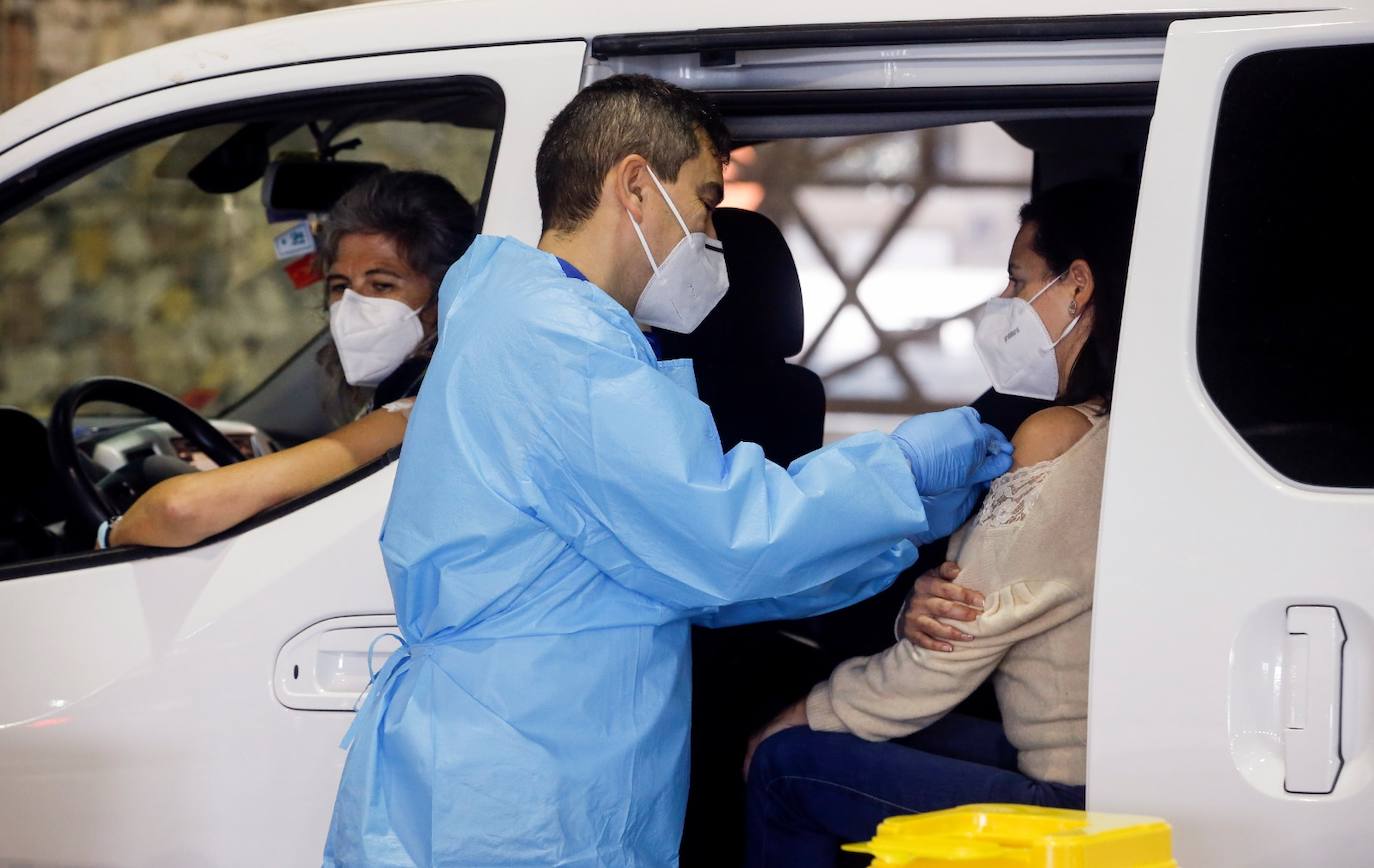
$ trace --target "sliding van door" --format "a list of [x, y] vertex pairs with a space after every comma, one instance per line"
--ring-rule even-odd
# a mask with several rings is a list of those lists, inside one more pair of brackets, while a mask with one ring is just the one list
[[1088, 783], [1089, 808], [1157, 815], [1173, 822], [1180, 865], [1367, 865], [1374, 796], [1374, 442], [1368, 329], [1374, 315], [1369, 259], [1374, 193], [1374, 22], [1368, 12], [1346, 11], [1176, 22], [1169, 32], [1146, 160], [1125, 309], [1103, 507], [1093, 634]]

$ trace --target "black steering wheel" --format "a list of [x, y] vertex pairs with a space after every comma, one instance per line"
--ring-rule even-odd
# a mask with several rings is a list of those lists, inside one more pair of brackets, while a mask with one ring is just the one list
[[83, 469], [83, 456], [76, 443], [74, 425], [77, 409], [93, 400], [111, 402], [131, 407], [169, 425], [218, 465], [222, 466], [246, 460], [228, 438], [197, 412], [170, 395], [140, 382], [119, 377], [96, 377], [80, 381], [63, 392], [53, 406], [47, 431], [48, 441], [56, 475], [71, 503], [78, 521], [92, 530], [117, 514]]

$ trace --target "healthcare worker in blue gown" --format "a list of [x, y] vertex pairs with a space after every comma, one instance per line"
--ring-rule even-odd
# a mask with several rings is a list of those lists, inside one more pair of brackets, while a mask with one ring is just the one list
[[440, 291], [440, 339], [409, 424], [381, 542], [404, 644], [378, 671], [354, 722], [323, 861], [330, 866], [675, 866], [687, 791], [691, 624], [722, 625], [814, 614], [853, 603], [884, 588], [916, 555], [916, 543], [950, 533], [965, 517], [981, 486], [1010, 467], [1008, 442], [967, 408], [911, 418], [890, 435], [870, 432], [833, 444], [782, 468], [746, 442], [723, 454], [710, 412], [697, 398], [690, 361], [659, 362], [640, 324], [686, 332], [694, 329], [726, 290], [724, 264], [709, 216], [722, 197], [728, 138], [715, 110], [694, 94], [642, 76], [616, 76], [585, 89], [553, 120], [538, 153], [536, 174], [544, 231], [537, 249], [510, 238], [480, 236], [449, 272]]

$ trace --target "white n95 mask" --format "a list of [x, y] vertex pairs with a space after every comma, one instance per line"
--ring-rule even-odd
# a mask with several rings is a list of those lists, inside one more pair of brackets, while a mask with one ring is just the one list
[[418, 347], [423, 337], [423, 327], [418, 318], [419, 310], [395, 299], [364, 296], [346, 288], [342, 297], [329, 307], [330, 330], [338, 352], [346, 381], [353, 386], [375, 386], [397, 369]]
[[642, 231], [627, 209], [634, 230], [654, 271], [636, 305], [633, 316], [640, 323], [684, 334], [694, 331], [723, 297], [728, 287], [728, 280], [722, 245], [701, 232], [690, 232], [674, 203], [650, 167], [649, 174], [683, 231], [684, 236], [661, 263], [656, 263]]
[[1082, 315], [1072, 320], [1057, 339], [1052, 339], [1043, 321], [1031, 305], [1065, 275], [1060, 274], [1037, 292], [1029, 301], [1018, 298], [993, 298], [987, 302], [976, 326], [974, 344], [979, 357], [996, 391], [1006, 395], [1052, 400], [1058, 396], [1059, 374], [1053, 349], [1073, 330]]

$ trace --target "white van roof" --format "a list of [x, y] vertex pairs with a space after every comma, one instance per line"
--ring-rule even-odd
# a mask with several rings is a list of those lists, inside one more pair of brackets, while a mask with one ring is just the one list
[[592, 38], [609, 34], [678, 33], [705, 30], [948, 20], [1038, 20], [1065, 17], [1255, 12], [1324, 7], [1309, 0], [1193, 0], [1183, 4], [1166, 0], [1139, 0], [1124, 14], [1119, 4], [1100, 0], [1044, 0], [1028, 17], [1026, 5], [1016, 0], [967, 0], [959, 4], [889, 0], [791, 0], [787, 3], [741, 3], [736, 0], [694, 0], [688, 3], [607, 0], [392, 0], [275, 19], [185, 39], [121, 58], [71, 78], [0, 115], [0, 153], [63, 121], [125, 99], [178, 84], [257, 69], [354, 56], [505, 43]]

